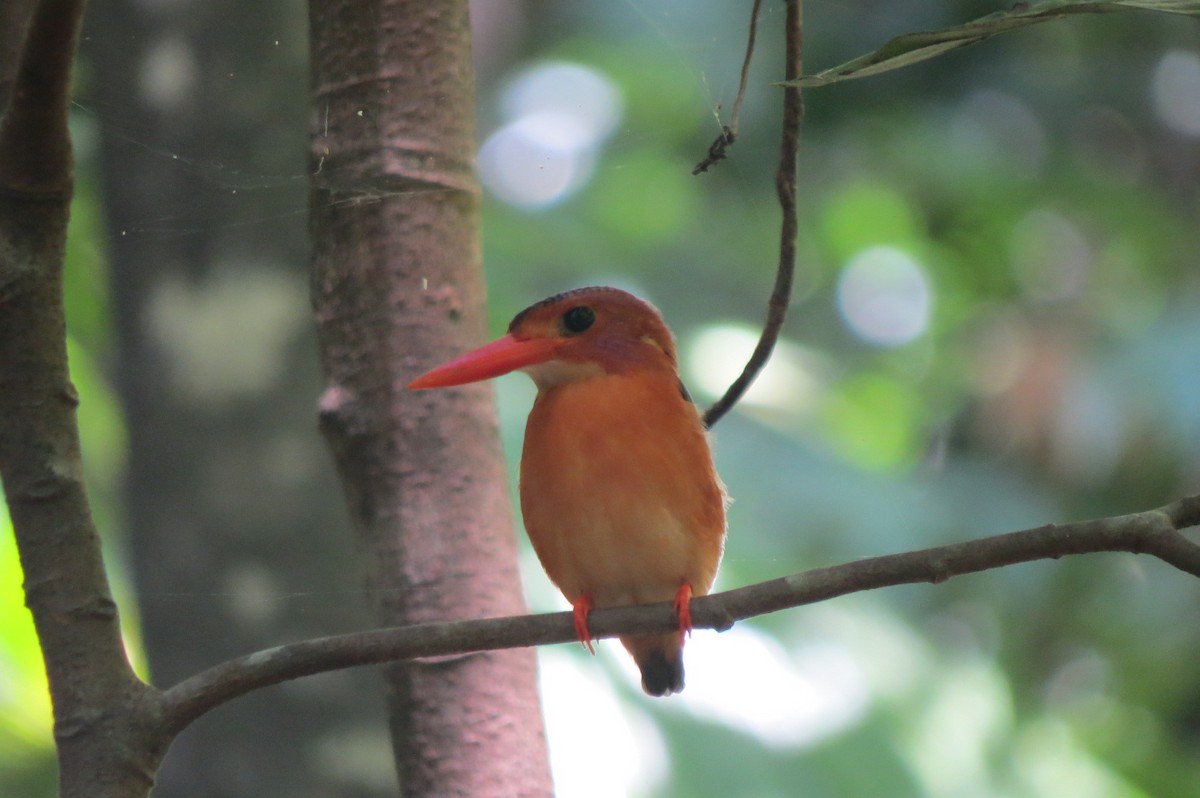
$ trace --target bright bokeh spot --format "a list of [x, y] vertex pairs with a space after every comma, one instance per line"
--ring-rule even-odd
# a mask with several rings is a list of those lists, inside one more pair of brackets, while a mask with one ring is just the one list
[[693, 714], [747, 732], [768, 746], [787, 749], [811, 746], [858, 723], [868, 710], [869, 696], [866, 677], [851, 650], [831, 641], [813, 641], [790, 652], [771, 638], [743, 624], [723, 633], [698, 632], [687, 642], [687, 688], [677, 700]]
[[1156, 112], [1167, 127], [1180, 134], [1190, 137], [1200, 137], [1200, 56], [1193, 52], [1176, 49], [1169, 51], [1160, 59], [1152, 79], [1152, 95]]
[[[540, 681], [555, 792], [560, 798], [606, 798], [610, 796], [645, 796], [657, 794], [668, 773], [666, 749], [658, 730], [648, 717], [620, 702], [599, 663], [593, 660], [581, 660], [559, 647], [539, 648]], [[603, 646], [620, 648], [616, 641], [603, 641]]]
[[924, 640], [897, 615], [868, 601], [852, 601], [849, 607], [840, 606], [835, 602], [813, 605], [805, 610], [808, 615], [801, 630], [806, 639], [827, 641], [851, 652], [863, 674], [874, 699], [890, 703], [908, 701], [935, 664]]
[[989, 755], [1011, 730], [1012, 712], [1008, 686], [1001, 673], [990, 663], [980, 661], [956, 664], [941, 673], [914, 719], [909, 743], [911, 760], [929, 796], [946, 796], [983, 795], [989, 781]]
[[621, 93], [612, 81], [596, 69], [577, 64], [562, 62], [549, 62], [534, 67], [517, 76], [504, 93], [500, 101], [503, 114], [513, 119], [545, 113], [553, 113], [570, 120], [576, 137], [575, 146], [593, 146], [609, 136], [619, 123], [622, 113]]
[[141, 94], [149, 104], [164, 113], [176, 112], [200, 91], [200, 65], [195, 53], [183, 35], [164, 35], [159, 37], [148, 47], [139, 76]]
[[585, 184], [591, 176], [598, 149], [619, 123], [622, 113], [621, 96], [614, 83], [598, 71], [581, 65], [552, 62], [536, 66], [518, 75], [504, 93], [500, 105], [509, 121], [489, 136], [480, 149], [479, 166], [482, 183], [496, 197], [509, 204], [529, 209], [548, 207], [571, 195]]
[[[798, 346], [779, 340], [771, 358], [748, 389], [740, 404], [802, 413], [812, 408], [820, 392], [823, 380], [818, 376], [821, 369], [817, 359]], [[711, 396], [720, 396], [740, 374], [756, 346], [760, 332], [747, 326], [733, 323], [709, 325], [693, 338], [686, 349], [689, 383], [698, 391]]]
[[875, 344], [892, 347], [906, 344], [925, 332], [928, 326], [932, 307], [932, 291], [923, 266], [904, 251], [891, 246], [878, 246], [859, 252], [843, 269], [837, 285], [838, 305], [846, 324], [858, 337]]
[[486, 188], [500, 200], [514, 206], [533, 209], [549, 206], [570, 195], [587, 182], [592, 172], [594, 159], [589, 149], [564, 148], [559, 144], [570, 137], [562, 134], [571, 126], [554, 114], [540, 114], [522, 118], [505, 126], [491, 135], [481, 148], [479, 159], [480, 177]]

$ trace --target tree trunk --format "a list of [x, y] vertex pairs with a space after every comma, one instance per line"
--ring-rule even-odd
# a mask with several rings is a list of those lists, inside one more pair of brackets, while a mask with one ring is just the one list
[[8, 104], [10, 89], [16, 74], [17, 65], [29, 20], [36, 5], [36, 0], [6, 0], [0, 7], [0, 117]]
[[[372, 565], [369, 579], [380, 621], [388, 625], [522, 613], [513, 527], [490, 387], [474, 386], [434, 394], [409, 392], [403, 386], [420, 371], [483, 340], [484, 288], [479, 241], [479, 189], [474, 173], [474, 104], [467, 2], [313, 0], [310, 10], [314, 91], [311, 219], [315, 244], [313, 294], [322, 358], [330, 380], [321, 402], [321, 420], [336, 460], [356, 529]], [[388, 669], [394, 752], [403, 792], [410, 796], [542, 795], [551, 792], [532, 650], [517, 650], [398, 664]]]
[[84, 0], [42, 0], [29, 18], [8, 9], [4, 20], [27, 32], [19, 60], [11, 37], [0, 42], [0, 68], [12, 90], [0, 119], [0, 472], [22, 566], [26, 604], [34, 619], [52, 698], [61, 798], [136, 796], [147, 792], [163, 750], [140, 734], [153, 719], [155, 692], [133, 674], [122, 643], [116, 605], [112, 598], [85, 489], [76, 414], [79, 401], [68, 370], [63, 283], [66, 232], [73, 186], [73, 156], [67, 126], [69, 87]]
[[[305, 304], [309, 252], [304, 213], [306, 132], [305, 29], [293, 3], [224, 1], [148, 6], [128, 0], [93, 0], [84, 46], [92, 68], [84, 105], [99, 116], [120, 396], [129, 422], [129, 454], [124, 501], [143, 639], [154, 683], [165, 687], [221, 660], [276, 644], [367, 627], [371, 616], [361, 597], [361, 577], [331, 468], [312, 418], [319, 387], [316, 347]], [[201, 719], [179, 736], [160, 772], [155, 792], [160, 798], [335, 795], [362, 798], [395, 794], [386, 744], [372, 761], [360, 741], [381, 737], [385, 716], [374, 674], [358, 670], [256, 693]], [[350, 745], [356, 745], [353, 768], [345, 764]]]

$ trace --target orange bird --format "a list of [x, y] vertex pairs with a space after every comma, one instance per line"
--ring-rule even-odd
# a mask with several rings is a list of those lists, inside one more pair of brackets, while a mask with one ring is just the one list
[[620, 639], [641, 670], [643, 690], [654, 696], [669, 695], [684, 688], [682, 649], [684, 635], [692, 630], [689, 601], [710, 591], [722, 553], [725, 530], [725, 498], [701, 419], [679, 377], [673, 337], [653, 306], [620, 289], [592, 286], [559, 294], [530, 306], [513, 318], [506, 336], [427, 372], [409, 385], [413, 390], [459, 385], [522, 370], [533, 379], [539, 391], [527, 422], [520, 474], [520, 503], [528, 535], [548, 576], [572, 604], [578, 639], [594, 653], [586, 620], [591, 609], [674, 600], [680, 631], [659, 635], [629, 635]]

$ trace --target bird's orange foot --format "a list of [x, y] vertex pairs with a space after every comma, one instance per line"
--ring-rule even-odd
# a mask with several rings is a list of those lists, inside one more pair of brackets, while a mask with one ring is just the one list
[[690, 602], [693, 593], [691, 585], [686, 582], [681, 585], [674, 599], [674, 606], [679, 622], [679, 628], [682, 636], [690, 637], [693, 626], [690, 611]]
[[573, 605], [574, 625], [577, 638], [589, 652], [595, 655], [595, 649], [592, 643], [592, 639], [587, 622], [587, 616], [593, 608], [593, 601], [589, 594], [585, 593], [580, 595]]

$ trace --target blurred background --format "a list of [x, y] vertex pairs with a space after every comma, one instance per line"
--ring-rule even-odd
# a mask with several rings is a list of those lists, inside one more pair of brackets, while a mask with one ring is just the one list
[[[808, 91], [800, 163], [800, 253], [793, 308], [774, 359], [739, 406], [714, 428], [718, 467], [734, 500], [719, 590], [816, 567], [1056, 522], [1149, 509], [1200, 488], [1200, 27], [1187, 17], [1121, 13], [1042, 24], [891, 74]], [[221, 659], [282, 642], [368, 627], [354, 544], [314, 415], [320, 385], [307, 298], [308, 127], [305, 10], [301, 3], [93, 0], [81, 58], [73, 126], [80, 167], [67, 274], [72, 366], [80, 394], [86, 466], [132, 653], [158, 684], [170, 684]], [[1156, 561], [1130, 555], [1097, 555], [852, 596], [755, 620], [724, 634], [698, 632], [687, 647], [688, 690], [666, 702], [645, 699], [621, 649], [607, 642], [595, 660], [573, 645], [540, 651], [550, 750], [561, 796], [1086, 796], [1093, 798], [1192, 796], [1200, 779], [1200, 583]], [[780, 101], [782, 4], [766, 2], [737, 145], [708, 175], [689, 174], [728, 118], [745, 44], [748, 2], [481, 0], [473, 3], [485, 249], [494, 332], [530, 302], [567, 288], [602, 283], [631, 289], [658, 305], [679, 339], [685, 382], [705, 405], [739, 372], [759, 330], [776, 263], [779, 220], [773, 185]], [[379, 680], [365, 670], [298, 681], [228, 705], [185, 733], [167, 758], [156, 795], [390, 795], [396, 793]], [[0, 794], [49, 797], [55, 789], [48, 702], [11, 536], [0, 533]], [[907, 32], [952, 25], [998, 9], [993, 3], [806, 2], [806, 71], [827, 69]], [[497, 381], [502, 427], [513, 476], [533, 386], [519, 375]], [[523, 540], [526, 590], [533, 610], [565, 608]]]

